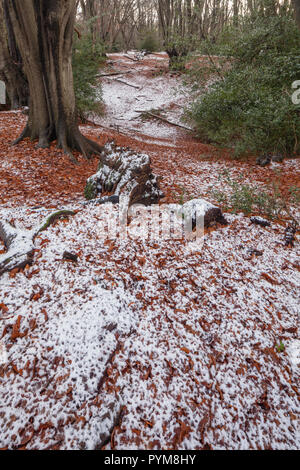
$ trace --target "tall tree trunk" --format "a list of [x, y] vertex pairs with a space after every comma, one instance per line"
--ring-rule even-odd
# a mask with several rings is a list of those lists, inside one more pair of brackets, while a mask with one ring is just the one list
[[8, 11], [4, 9], [1, 0], [0, 3], [0, 78], [5, 82], [8, 96], [11, 108], [14, 109], [27, 105], [29, 95], [28, 84], [26, 79], [22, 70], [22, 63], [16, 43], [9, 16]]
[[38, 141], [38, 147], [47, 148], [52, 141], [57, 140], [58, 147], [63, 149], [74, 160], [71, 150], [77, 150], [87, 157], [94, 153], [99, 153], [101, 149], [96, 143], [85, 138], [79, 131], [75, 102], [72, 67], [72, 53], [73, 35], [76, 11], [76, 0], [25, 0], [3, 0], [7, 5], [16, 39], [22, 58], [26, 75], [28, 79], [30, 94], [30, 107], [27, 125], [17, 142], [27, 137]]

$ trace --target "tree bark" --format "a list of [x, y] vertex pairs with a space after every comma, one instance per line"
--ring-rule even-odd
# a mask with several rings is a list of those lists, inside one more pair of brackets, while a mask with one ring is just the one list
[[296, 22], [299, 28], [300, 28], [300, 0], [292, 0], [292, 2], [294, 9]]
[[27, 137], [38, 141], [38, 147], [43, 148], [49, 147], [50, 142], [57, 140], [58, 147], [63, 149], [76, 162], [70, 150], [77, 150], [87, 157], [94, 153], [99, 153], [101, 149], [98, 144], [85, 138], [79, 131], [75, 102], [72, 67], [72, 53], [73, 35], [77, 0], [17, 0], [4, 0], [9, 12], [14, 32], [24, 65], [25, 72], [28, 79], [30, 94], [30, 105], [28, 122], [26, 127], [16, 143]]
[[6, 85], [7, 93], [9, 100], [11, 109], [17, 109], [28, 104], [29, 91], [27, 81], [22, 69], [22, 61], [19, 54], [7, 9], [4, 9], [1, 1], [0, 4], [0, 79], [3, 80]]

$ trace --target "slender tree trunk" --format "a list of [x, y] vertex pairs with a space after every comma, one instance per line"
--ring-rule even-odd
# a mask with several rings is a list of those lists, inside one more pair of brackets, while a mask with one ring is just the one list
[[94, 153], [98, 153], [101, 149], [96, 143], [85, 138], [79, 131], [75, 102], [72, 67], [72, 51], [73, 35], [76, 11], [76, 0], [4, 0], [7, 5], [16, 39], [23, 61], [26, 75], [28, 79], [30, 94], [30, 107], [27, 125], [17, 142], [27, 137], [38, 141], [38, 147], [47, 148], [51, 142], [57, 139], [58, 147], [63, 149], [74, 160], [71, 150], [77, 150], [87, 157]]
[[293, 6], [294, 6], [295, 16], [296, 21], [299, 28], [300, 28], [300, 0], [292, 0]]

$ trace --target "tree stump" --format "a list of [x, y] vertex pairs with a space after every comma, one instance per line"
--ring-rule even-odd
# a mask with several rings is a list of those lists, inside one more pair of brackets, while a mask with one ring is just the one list
[[156, 176], [152, 174], [150, 156], [138, 153], [128, 148], [117, 147], [113, 142], [108, 142], [105, 146], [103, 151], [100, 156], [100, 162], [97, 173], [88, 179], [85, 189], [85, 195], [86, 199], [90, 200], [107, 195], [112, 194], [116, 196], [126, 196], [128, 199], [128, 207], [134, 204], [143, 204], [147, 206], [152, 204], [158, 203], [160, 198], [164, 196], [160, 189], [159, 185], [160, 179]]

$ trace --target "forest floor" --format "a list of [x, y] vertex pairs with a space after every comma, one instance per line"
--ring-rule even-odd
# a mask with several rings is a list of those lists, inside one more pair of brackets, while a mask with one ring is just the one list
[[[28, 139], [14, 147], [10, 145], [23, 128], [26, 118], [21, 112], [1, 112], [0, 117], [0, 218], [14, 223], [17, 228], [31, 229], [56, 209], [73, 208], [77, 215], [58, 222], [37, 237], [33, 265], [0, 277], [0, 449], [299, 449], [299, 385], [300, 350], [299, 327], [299, 243], [287, 248], [284, 243], [285, 220], [274, 220], [265, 228], [253, 224], [245, 214], [226, 213], [228, 226], [206, 231], [202, 247], [183, 239], [146, 237], [143, 216], [138, 214], [130, 224], [128, 237], [104, 238], [102, 228], [118, 219], [118, 206], [82, 206], [85, 180], [96, 171], [97, 158], [87, 162], [79, 155], [77, 167], [54, 145], [48, 150], [37, 149]], [[148, 110], [178, 124], [187, 99], [180, 76], [168, 72], [166, 55], [154, 54], [137, 63], [131, 55], [113, 54], [107, 72], [126, 71], [124, 75], [103, 78], [103, 95], [107, 107], [105, 116], [81, 127], [83, 133], [103, 144], [112, 138], [117, 144], [150, 154], [154, 173], [162, 176], [161, 187], [166, 196], [161, 202], [162, 212], [166, 203], [181, 203], [193, 198], [203, 197], [214, 203], [214, 191], [232, 192], [227, 176], [264, 189], [275, 180], [283, 195], [287, 196], [291, 187], [300, 186], [300, 159], [290, 159], [262, 168], [255, 165], [255, 159], [233, 161], [230, 154], [200, 142], [187, 130], [140, 114]], [[62, 259], [65, 249], [78, 255], [78, 263]], [[293, 206], [290, 211], [299, 216], [299, 208]]]

